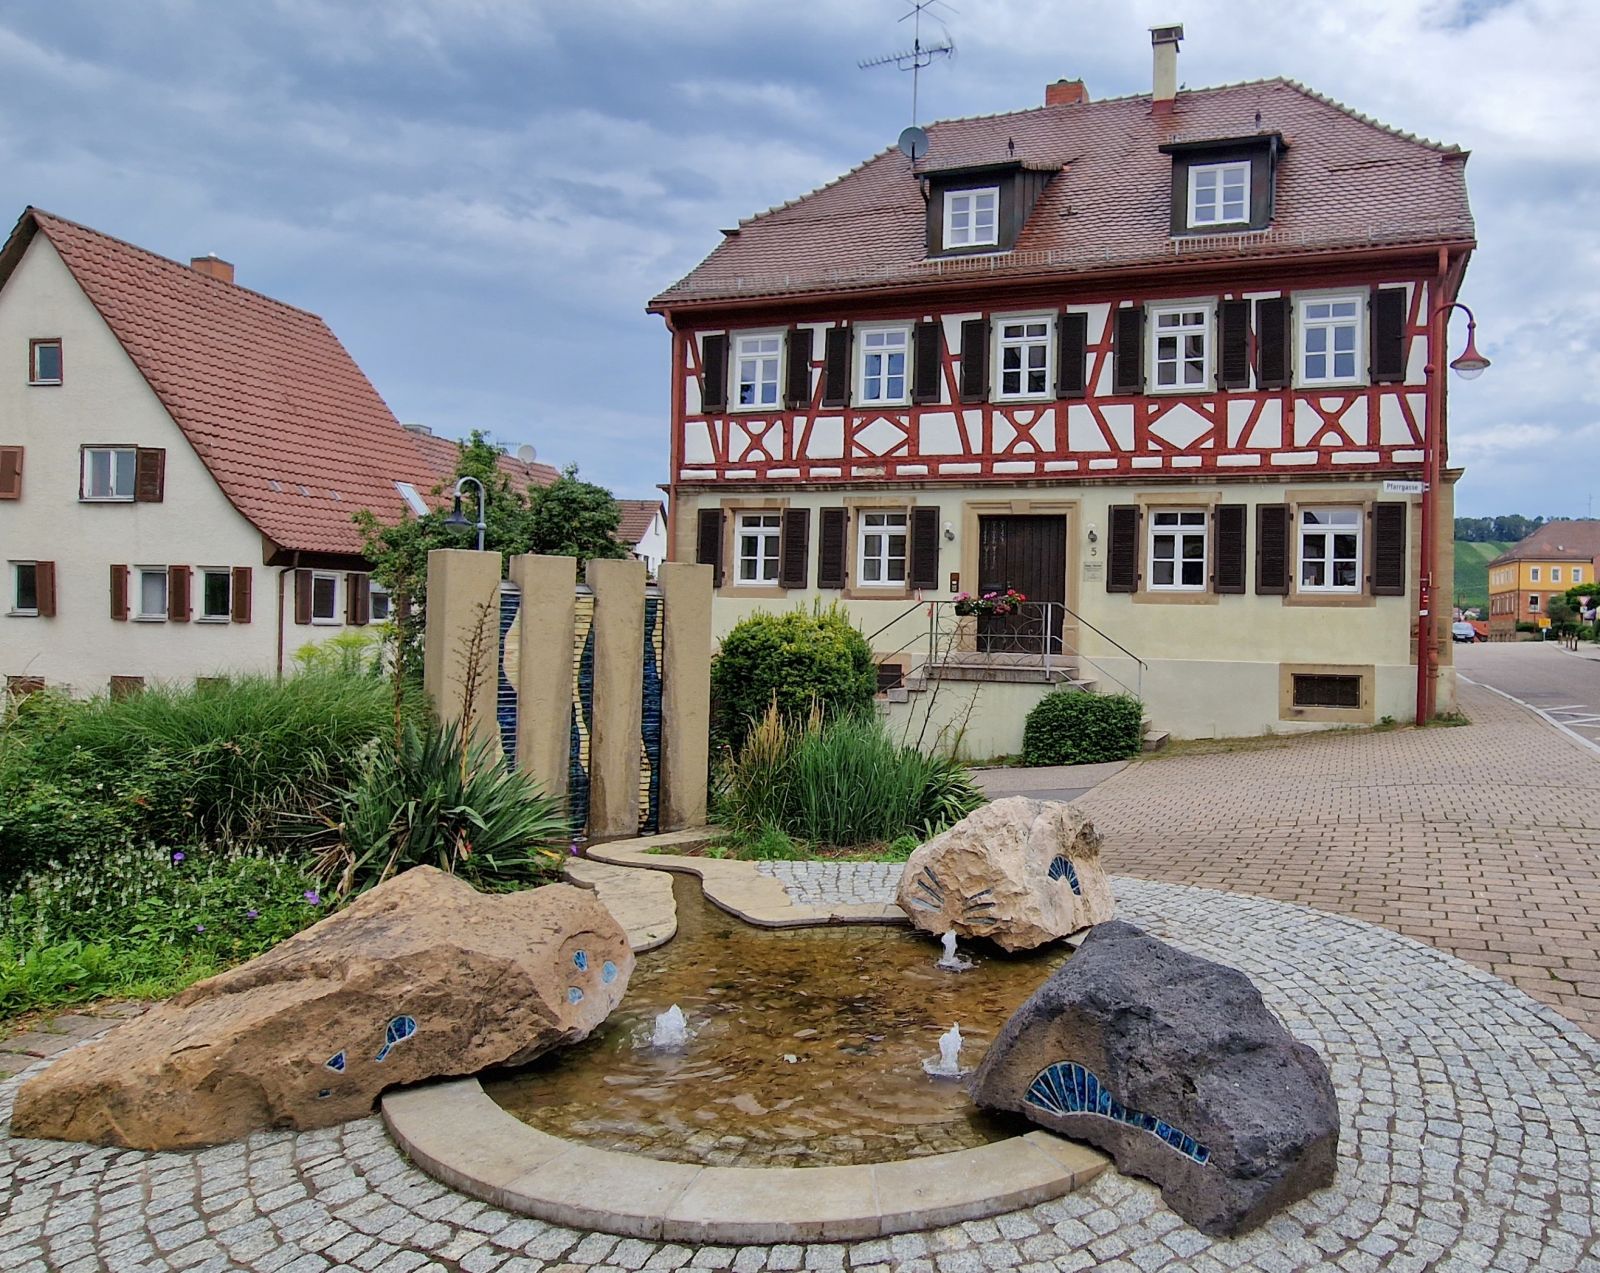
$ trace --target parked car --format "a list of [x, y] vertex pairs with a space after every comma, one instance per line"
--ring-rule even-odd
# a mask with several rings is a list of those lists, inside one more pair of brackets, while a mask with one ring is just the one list
[[1476, 642], [1479, 638], [1477, 631], [1471, 622], [1459, 621], [1452, 624], [1452, 637], [1455, 642]]

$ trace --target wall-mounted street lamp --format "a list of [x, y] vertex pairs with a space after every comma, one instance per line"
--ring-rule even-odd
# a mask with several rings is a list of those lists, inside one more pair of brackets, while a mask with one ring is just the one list
[[[486, 505], [486, 494], [484, 486], [480, 480], [470, 476], [463, 476], [456, 481], [453, 494], [453, 507], [444, 524], [453, 529], [476, 528], [476, 546], [478, 551], [483, 551], [486, 527], [485, 513]], [[468, 521], [463, 512], [462, 507], [463, 488], [469, 482], [477, 488], [478, 508], [477, 522], [473, 523]]]

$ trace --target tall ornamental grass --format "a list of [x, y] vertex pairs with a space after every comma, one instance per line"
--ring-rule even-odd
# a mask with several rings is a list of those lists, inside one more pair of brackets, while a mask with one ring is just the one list
[[825, 719], [819, 711], [799, 724], [773, 707], [762, 717], [737, 755], [724, 766], [717, 801], [719, 819], [737, 833], [756, 837], [772, 828], [800, 841], [844, 847], [890, 842], [909, 835], [927, 838], [954, 823], [984, 802], [964, 767], [951, 758], [930, 756], [896, 742], [875, 715], [852, 715]]

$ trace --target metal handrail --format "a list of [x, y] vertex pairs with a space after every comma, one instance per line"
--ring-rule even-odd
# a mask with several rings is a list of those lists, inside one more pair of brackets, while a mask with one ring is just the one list
[[1148, 664], [1136, 655], [1089, 621], [1073, 611], [1063, 603], [1049, 603], [1062, 605], [1063, 611], [1090, 629], [1128, 656], [1136, 661], [1142, 670], [1148, 670]]

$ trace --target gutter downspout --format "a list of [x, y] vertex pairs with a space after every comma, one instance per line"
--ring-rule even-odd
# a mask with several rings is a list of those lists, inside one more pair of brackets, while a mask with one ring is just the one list
[[282, 679], [284, 668], [285, 644], [286, 637], [284, 624], [286, 579], [295, 567], [289, 566], [280, 568], [277, 587], [277, 630], [276, 653], [276, 677]]

